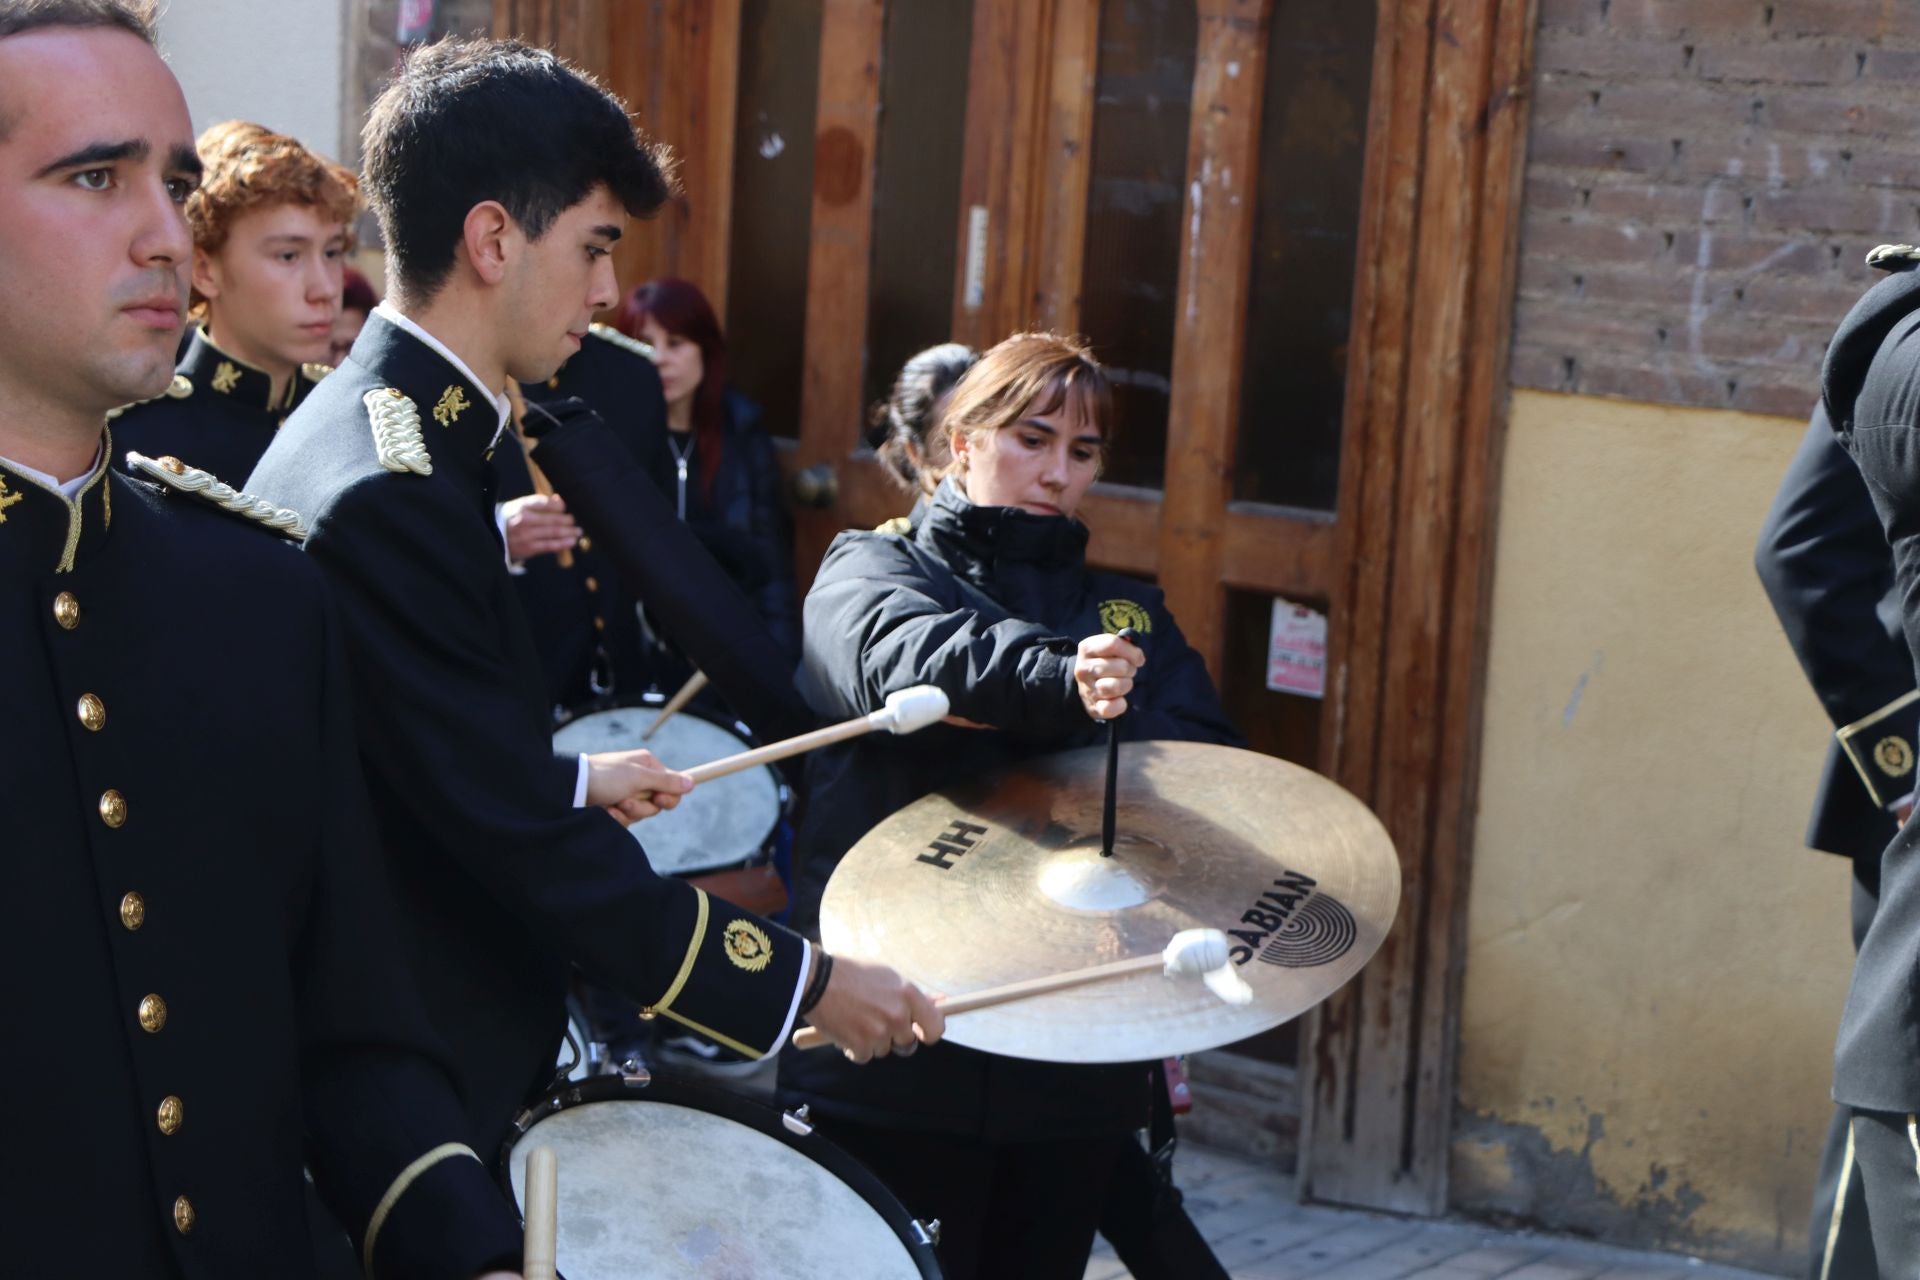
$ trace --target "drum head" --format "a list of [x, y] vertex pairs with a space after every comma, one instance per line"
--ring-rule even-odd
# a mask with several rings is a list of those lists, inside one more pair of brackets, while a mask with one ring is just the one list
[[510, 1147], [504, 1160], [516, 1203], [523, 1202], [526, 1157], [538, 1146], [555, 1150], [558, 1170], [557, 1262], [569, 1280], [630, 1280], [638, 1276], [741, 1280], [909, 1280], [939, 1275], [930, 1246], [913, 1241], [906, 1212], [865, 1169], [819, 1137], [784, 1130], [778, 1112], [717, 1091], [657, 1083], [636, 1090], [608, 1076], [570, 1089]]
[[[676, 808], [634, 824], [628, 830], [645, 851], [655, 872], [685, 877], [757, 861], [779, 821], [784, 802], [781, 785], [770, 767], [759, 766], [698, 785]], [[640, 735], [659, 713], [657, 708], [641, 706], [593, 712], [574, 719], [556, 731], [554, 741], [556, 752], [589, 753], [647, 747], [670, 768], [686, 769], [749, 749], [749, 744], [736, 733], [686, 710], [666, 722], [652, 739], [643, 741]]]

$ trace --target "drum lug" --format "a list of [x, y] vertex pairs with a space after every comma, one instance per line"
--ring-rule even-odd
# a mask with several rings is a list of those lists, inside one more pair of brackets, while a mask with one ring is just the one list
[[917, 1219], [911, 1222], [911, 1227], [918, 1243], [924, 1246], [935, 1246], [939, 1243], [941, 1234], [941, 1222], [937, 1218], [923, 1223]]
[[810, 1106], [802, 1105], [796, 1110], [782, 1112], [782, 1124], [789, 1132], [801, 1137], [809, 1136], [814, 1128], [810, 1120]]
[[620, 1073], [623, 1085], [627, 1088], [638, 1089], [649, 1087], [652, 1081], [651, 1074], [637, 1058], [626, 1058], [620, 1065]]

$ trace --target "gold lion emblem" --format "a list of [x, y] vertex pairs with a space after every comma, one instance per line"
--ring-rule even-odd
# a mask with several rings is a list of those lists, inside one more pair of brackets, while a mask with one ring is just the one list
[[1915, 756], [1911, 745], [1903, 738], [1897, 735], [1890, 735], [1879, 740], [1875, 745], [1873, 755], [1876, 765], [1885, 773], [1892, 777], [1903, 777], [1913, 768]]
[[222, 393], [231, 393], [241, 380], [240, 370], [231, 362], [221, 361], [218, 365], [211, 381], [215, 390]]
[[457, 420], [461, 413], [472, 406], [465, 396], [463, 388], [457, 385], [453, 385], [446, 388], [433, 410], [432, 415], [436, 422], [445, 427], [451, 427]]
[[1103, 601], [1098, 608], [1104, 630], [1109, 634], [1116, 634], [1129, 626], [1142, 635], [1151, 633], [1151, 619], [1147, 611], [1138, 603], [1123, 598]]
[[728, 958], [736, 965], [750, 972], [759, 972], [767, 967], [771, 959], [771, 941], [765, 931], [749, 921], [737, 919], [728, 923], [723, 932], [723, 948]]

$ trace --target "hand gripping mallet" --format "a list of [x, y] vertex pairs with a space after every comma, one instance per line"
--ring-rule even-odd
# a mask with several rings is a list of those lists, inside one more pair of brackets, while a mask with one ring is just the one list
[[[937, 1002], [947, 1017], [1126, 976], [1161, 970], [1169, 977], [1199, 977], [1212, 992], [1228, 1004], [1240, 1006], [1250, 1003], [1253, 994], [1233, 965], [1225, 933], [1216, 929], [1191, 929], [1178, 932], [1160, 954], [1147, 955], [1047, 976], [1018, 981]], [[791, 1042], [795, 1048], [806, 1050], [832, 1043], [827, 1034], [810, 1025], [795, 1032]]]
[[894, 692], [887, 697], [885, 706], [873, 713], [684, 770], [697, 784], [760, 765], [774, 762], [882, 729], [898, 735], [915, 732], [942, 720], [951, 708], [947, 695], [935, 686], [921, 685]]

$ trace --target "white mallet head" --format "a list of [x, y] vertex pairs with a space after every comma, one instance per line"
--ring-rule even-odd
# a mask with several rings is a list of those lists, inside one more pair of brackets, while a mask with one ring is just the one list
[[883, 728], [895, 734], [912, 733], [941, 721], [950, 711], [949, 697], [940, 689], [930, 685], [919, 685], [896, 691], [888, 695], [885, 707], [869, 715], [869, 721], [875, 729]]
[[1164, 971], [1168, 976], [1199, 976], [1213, 993], [1227, 1003], [1238, 1006], [1249, 1004], [1252, 998], [1251, 990], [1232, 965], [1227, 941], [1223, 932], [1216, 929], [1191, 929], [1178, 932], [1163, 951]]

